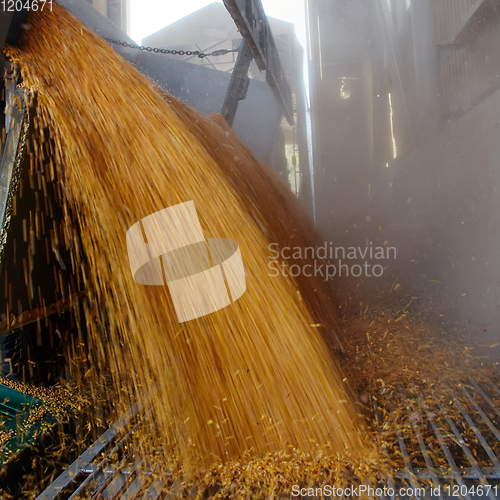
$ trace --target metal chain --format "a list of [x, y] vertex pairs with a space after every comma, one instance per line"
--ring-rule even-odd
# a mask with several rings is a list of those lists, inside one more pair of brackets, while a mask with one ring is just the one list
[[186, 50], [176, 50], [164, 49], [142, 46], [127, 43], [122, 41], [111, 39], [112, 38], [102, 37], [105, 41], [122, 46], [149, 52], [167, 54], [177, 55], [184, 56], [184, 55], [191, 56], [196, 56], [199, 58], [222, 56], [234, 52], [239, 52], [239, 48], [230, 50], [228, 49], [221, 49], [214, 51], [210, 53], [204, 53], [198, 50], [194, 51]]

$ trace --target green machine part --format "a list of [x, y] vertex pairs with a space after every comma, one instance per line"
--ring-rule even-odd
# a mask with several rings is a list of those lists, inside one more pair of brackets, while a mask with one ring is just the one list
[[0, 431], [3, 437], [3, 443], [0, 447], [0, 467], [20, 453], [25, 449], [36, 444], [38, 439], [42, 433], [56, 424], [56, 419], [50, 412], [46, 412], [42, 418], [32, 418], [37, 410], [41, 410], [43, 405], [42, 401], [34, 397], [0, 384]]

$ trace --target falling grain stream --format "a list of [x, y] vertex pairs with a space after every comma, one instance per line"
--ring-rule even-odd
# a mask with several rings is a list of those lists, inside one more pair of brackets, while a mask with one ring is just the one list
[[[80, 263], [90, 296], [86, 313], [96, 375], [109, 370], [119, 399], [112, 402], [121, 409], [148, 393], [154, 395], [154, 419], [159, 431], [148, 439], [165, 454], [165, 463], [179, 462], [187, 472], [238, 459], [245, 454], [257, 457], [294, 450], [312, 458], [319, 456], [357, 461], [373, 449], [334, 354], [338, 344], [335, 319], [331, 316], [332, 304], [320, 280], [268, 276], [269, 243], [307, 245], [317, 237], [290, 192], [245, 148], [219, 118], [205, 118], [159, 90], [99, 38], [56, 5], [53, 10], [33, 14], [18, 49], [10, 49], [10, 55], [21, 68], [24, 87], [37, 97], [38, 127], [48, 127], [55, 144], [54, 157], [69, 221], [73, 216], [78, 223], [83, 252], [68, 240], [76, 263]], [[126, 232], [132, 225], [152, 213], [193, 199], [206, 238], [230, 238], [239, 243], [246, 274], [246, 292], [234, 304], [209, 315], [179, 324], [167, 287], [140, 285], [133, 280], [127, 253]]]

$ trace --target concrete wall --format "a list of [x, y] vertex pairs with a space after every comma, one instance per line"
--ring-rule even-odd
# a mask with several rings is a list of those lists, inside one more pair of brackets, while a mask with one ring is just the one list
[[[500, 61], [498, 47], [500, 36], [500, 7], [489, 1], [474, 3], [477, 8], [474, 24], [455, 23], [461, 43], [442, 45], [442, 30], [436, 30], [436, 22], [449, 0], [412, 0], [410, 10], [394, 20], [394, 5], [405, 0], [392, 0], [392, 11], [383, 0], [309, 0], [307, 4], [309, 25], [312, 108], [314, 131], [315, 182], [317, 223], [325, 238], [335, 246], [370, 246], [397, 247], [397, 258], [383, 262], [385, 270], [381, 278], [344, 278], [336, 281], [340, 299], [351, 304], [397, 301], [398, 294], [379, 296], [398, 283], [401, 296], [412, 297], [427, 313], [436, 315], [451, 328], [459, 327], [487, 347], [500, 342]], [[485, 347], [485, 351], [500, 358], [500, 349]], [[348, 97], [342, 87], [342, 77], [348, 77]]]
[[102, 14], [107, 17], [117, 26], [123, 31], [128, 34], [130, 34], [130, 0], [87, 0], [92, 6]]
[[457, 320], [482, 344], [489, 345], [497, 343], [500, 336], [500, 93], [499, 90], [457, 120], [448, 122], [443, 131], [413, 153], [379, 174], [374, 184], [371, 205], [372, 224], [368, 233], [376, 235], [378, 225], [382, 228], [381, 236], [398, 248], [398, 260], [390, 263], [391, 277], [398, 275], [410, 283], [426, 302], [450, 320]]
[[310, 52], [311, 94], [314, 146], [314, 174], [316, 217], [318, 226], [327, 233], [332, 233], [338, 225], [339, 218], [355, 218], [360, 210], [359, 201], [364, 198], [372, 157], [371, 143], [373, 139], [372, 118], [372, 99], [370, 46], [368, 41], [370, 36], [369, 10], [364, 0], [340, 1], [315, 0], [308, 3], [310, 38], [313, 46]]

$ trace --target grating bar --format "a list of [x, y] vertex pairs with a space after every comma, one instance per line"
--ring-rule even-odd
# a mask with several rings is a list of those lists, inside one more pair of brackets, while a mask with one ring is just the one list
[[[500, 471], [495, 468], [482, 467], [481, 470], [486, 479], [500, 479]], [[475, 471], [470, 467], [464, 467], [466, 468], [460, 469], [462, 478], [469, 480], [480, 479]], [[414, 468], [414, 473], [418, 479], [432, 479], [427, 468]], [[450, 473], [449, 469], [437, 468], [436, 471], [439, 479], [453, 479], [453, 477]], [[407, 476], [403, 468], [403, 472], [398, 472], [394, 477], [401, 478], [406, 478]]]
[[[136, 473], [136, 467], [130, 464], [129, 460], [134, 452], [138, 447], [138, 445], [134, 446], [122, 459], [118, 465], [113, 469], [111, 473], [103, 483], [99, 489], [94, 495], [99, 495], [99, 498], [113, 498], [119, 490], [113, 496], [109, 496], [112, 490], [110, 487], [119, 477], [118, 481], [128, 481], [128, 477]], [[139, 421], [115, 447], [107, 455], [102, 462], [103, 468], [111, 461], [109, 457], [111, 457], [124, 446], [129, 442], [132, 435], [135, 432], [142, 421]], [[125, 468], [127, 464], [131, 465], [133, 469], [127, 472]], [[107, 496], [104, 495], [103, 491], [108, 491]], [[114, 485], [117, 486], [118, 482]]]
[[80, 471], [93, 461], [129, 424], [134, 417], [139, 413], [140, 408], [140, 404], [135, 404], [121, 417], [102, 435], [77, 459], [43, 492], [38, 496], [36, 500], [52, 500], [56, 498], [63, 489], [73, 482], [76, 477], [80, 474]]
[[[457, 484], [461, 487], [467, 487], [463, 482], [461, 475], [454, 460], [434, 419], [432, 415], [426, 410], [425, 411], [428, 419], [431, 425], [441, 447], [451, 468], [451, 473]], [[464, 496], [467, 500], [471, 500], [468, 493]]]
[[[90, 487], [92, 489], [91, 485], [95, 482], [94, 479], [96, 477], [103, 477], [104, 479], [98, 483], [99, 488], [97, 489], [100, 490], [109, 482], [109, 478], [113, 476], [114, 470], [109, 471], [105, 470], [107, 463], [106, 458], [111, 454], [118, 450], [120, 445], [124, 441], [122, 440], [118, 445], [114, 447], [112, 451], [93, 469], [85, 480], [81, 484], [74, 493], [70, 496], [68, 500], [73, 500], [77, 498], [82, 491]], [[84, 473], [83, 469], [80, 473]]]
[[[484, 436], [479, 429], [483, 429], [483, 421], [499, 440], [500, 433], [479, 405], [479, 399], [489, 413], [489, 406], [498, 414], [494, 401], [481, 388], [477, 382], [471, 380], [471, 384], [460, 391], [444, 382], [446, 391], [433, 399], [409, 398], [403, 394], [403, 401], [410, 402], [410, 426], [404, 431], [397, 428], [394, 433], [404, 465], [399, 469], [388, 471], [377, 480], [382, 480], [397, 493], [398, 487], [408, 485], [415, 491], [425, 485], [431, 485], [440, 492], [435, 498], [448, 498], [443, 487], [443, 482], [458, 487], [466, 500], [471, 500], [470, 486], [472, 481], [485, 489], [483, 495], [491, 500], [495, 498], [494, 491], [500, 479], [500, 462], [497, 457], [495, 439], [488, 430]], [[73, 496], [86, 492], [89, 498], [100, 498], [108, 500], [157, 500], [177, 497], [182, 491], [180, 480], [172, 481], [171, 474], [154, 475], [156, 469], [150, 470], [144, 461], [136, 462], [131, 459], [135, 447], [129, 448], [131, 434], [140, 426], [145, 426], [145, 412], [141, 412], [141, 420], [131, 422], [110, 440], [106, 448], [106, 456], [97, 464], [97, 454], [89, 461], [83, 463], [71, 481], [76, 491]], [[450, 467], [436, 467], [431, 448], [427, 445], [428, 431], [437, 438], [437, 450], [443, 452]], [[486, 467], [473, 453], [476, 449], [481, 451], [481, 460], [488, 458], [495, 467]], [[376, 401], [372, 401], [379, 428], [382, 422]], [[47, 500], [56, 500], [57, 495], [41, 497]], [[88, 474], [85, 480], [78, 486], [79, 477]], [[119, 464], [113, 454], [120, 450]], [[461, 450], [458, 455], [464, 464], [454, 455], [456, 449]], [[450, 438], [461, 448], [449, 445]], [[477, 441], [473, 438], [471, 444], [466, 440], [474, 434]], [[494, 441], [492, 445], [487, 444], [489, 439]], [[489, 485], [491, 488], [487, 495], [486, 489]], [[193, 489], [188, 495], [196, 495]], [[486, 453], [483, 459], [482, 447]], [[451, 399], [448, 408], [448, 395]]]
[[480, 407], [474, 399], [468, 392], [466, 388], [462, 385], [462, 390], [476, 410], [481, 416], [483, 420], [488, 426], [495, 436], [498, 441], [500, 442], [500, 434], [496, 428], [488, 417]]
[[[412, 469], [412, 474], [419, 479], [430, 478], [435, 488], [437, 488], [440, 484], [437, 478], [436, 470], [433, 464], [420, 432], [418, 425], [418, 421], [421, 417], [419, 413], [416, 411], [411, 412], [409, 405], [407, 409], [410, 416], [410, 420], [425, 462], [427, 467], [425, 475], [419, 473], [415, 470]], [[404, 401], [404, 392], [401, 386], [399, 388], [401, 401]], [[414, 402], [412, 400], [411, 406], [413, 411], [415, 409]], [[412, 482], [411, 484], [414, 490], [416, 485]], [[419, 407], [422, 407], [421, 401], [419, 401]], [[406, 455], [408, 451], [405, 449]], [[435, 498], [442, 498], [440, 496]]]
[[160, 496], [167, 485], [161, 478], [156, 478], [152, 484], [146, 491], [144, 495], [141, 500], [157, 500]]
[[[101, 475], [104, 479], [100, 481], [98, 491], [102, 491], [103, 487], [107, 485], [115, 472], [119, 468], [123, 465], [108, 470], [107, 465], [111, 461], [109, 457], [116, 453], [124, 447], [130, 441], [133, 434], [139, 427], [146, 416], [142, 415], [138, 422], [134, 425], [106, 455], [102, 461], [98, 464], [93, 463], [89, 463], [82, 466], [78, 474], [89, 474], [87, 478], [80, 484], [74, 493], [70, 496], [68, 500], [73, 500], [77, 498], [83, 490], [87, 488], [94, 483], [94, 479], [96, 476], [101, 477]], [[135, 473], [135, 467], [134, 470], [129, 471], [122, 469], [119, 473], [131, 475]], [[133, 451], [132, 449], [121, 462], [123, 464]], [[56, 499], [60, 492], [56, 492], [50, 499]], [[151, 411], [151, 408], [147, 413], [148, 415]], [[141, 404], [138, 409], [143, 406]], [[67, 485], [62, 489], [66, 489]], [[49, 491], [50, 486], [46, 491]], [[137, 410], [136, 416], [139, 412]]]
[[[377, 421], [379, 428], [381, 428], [382, 417], [379, 409], [378, 406], [376, 399], [370, 396], [371, 401]], [[394, 489], [395, 492], [395, 487], [394, 482], [392, 478], [394, 477], [394, 472], [390, 467], [389, 469], [389, 477], [387, 482], [388, 482], [389, 487]], [[392, 496], [388, 497], [392, 500], [396, 500], [394, 496]]]
[[[86, 485], [85, 486], [86, 491], [89, 491], [93, 495], [94, 492], [98, 491], [101, 485], [106, 481], [107, 477], [102, 471], [98, 471], [95, 475], [89, 476], [88, 481], [85, 481]], [[82, 486], [81, 485], [69, 499], [72, 500], [77, 498], [81, 498], [80, 494], [82, 490]]]
[[463, 406], [452, 390], [448, 388], [454, 400], [454, 402], [457, 407], [469, 426], [471, 428], [478, 440], [480, 442], [488, 456], [493, 463], [495, 467], [500, 470], [500, 463], [497, 458], [495, 454], [484, 438], [479, 430], [468, 414]]
[[121, 490], [125, 488], [128, 478], [123, 474], [119, 472], [107, 487], [102, 493], [101, 495], [103, 499], [111, 500], [116, 497]]
[[420, 487], [418, 482], [409, 457], [403, 437], [401, 433], [398, 428], [397, 435], [398, 441], [402, 454], [407, 472], [406, 476], [409, 480], [412, 488], [415, 489]]
[[[389, 478], [387, 482], [388, 482], [388, 486], [395, 491], [396, 491], [394, 482], [393, 482], [392, 478]], [[391, 495], [390, 497], [389, 495], [390, 500], [395, 500], [395, 496]]]
[[[99, 490], [106, 486], [116, 469], [109, 471], [105, 470], [109, 461], [109, 457], [121, 449], [124, 445], [130, 441], [132, 434], [138, 427], [141, 422], [140, 420], [132, 429], [128, 431], [99, 464], [96, 468], [92, 467], [91, 471], [89, 475], [71, 496], [68, 500], [76, 499], [81, 492], [91, 484], [94, 482], [94, 476], [99, 475], [103, 475], [105, 480], [101, 482]], [[81, 475], [84, 472], [84, 468], [79, 471]], [[129, 453], [125, 458], [129, 457]], [[57, 496], [51, 498], [57, 498]]]
[[489, 380], [487, 381], [490, 388], [500, 397], [500, 391], [496, 385], [494, 384]]
[[475, 380], [470, 377], [469, 376], [469, 381], [481, 396], [489, 405], [496, 414], [500, 417], [500, 412], [496, 407], [493, 402], [489, 397], [483, 390], [475, 381]]
[[136, 477], [132, 482], [132, 483], [123, 495], [121, 500], [134, 500], [137, 496], [141, 490], [151, 478], [151, 476], [145, 475], [139, 472]]
[[[443, 405], [439, 402], [439, 406], [447, 422], [461, 447], [470, 463], [481, 484], [485, 486], [489, 486], [489, 484], [468, 447], [457, 428], [454, 422], [452, 421]], [[491, 500], [495, 500], [492, 490], [490, 490], [488, 496]]]
[[[437, 472], [433, 464], [428, 451], [421, 434], [418, 425], [417, 420], [420, 419], [420, 415], [417, 412], [418, 418], [413, 420], [413, 428], [423, 456], [425, 462], [427, 466], [427, 470], [434, 486], [436, 488], [441, 485], [437, 477]], [[439, 498], [443, 498], [440, 495]]]

